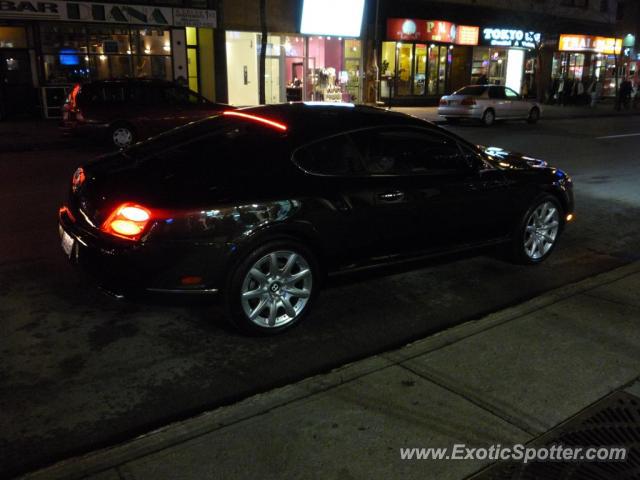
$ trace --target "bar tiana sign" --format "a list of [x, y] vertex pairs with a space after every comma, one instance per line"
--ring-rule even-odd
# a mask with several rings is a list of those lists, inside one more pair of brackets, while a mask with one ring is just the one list
[[216, 12], [212, 10], [189, 9], [164, 7], [117, 4], [50, 1], [46, 2], [30, 1], [0, 0], [0, 18], [7, 19], [75, 21], [90, 22], [115, 23], [174, 26], [216, 27]]

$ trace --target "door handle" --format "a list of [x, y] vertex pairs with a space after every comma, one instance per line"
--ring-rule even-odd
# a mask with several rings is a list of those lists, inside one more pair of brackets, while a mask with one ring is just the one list
[[388, 202], [394, 202], [403, 200], [405, 196], [404, 192], [397, 190], [393, 191], [378, 194], [378, 198], [383, 201]]

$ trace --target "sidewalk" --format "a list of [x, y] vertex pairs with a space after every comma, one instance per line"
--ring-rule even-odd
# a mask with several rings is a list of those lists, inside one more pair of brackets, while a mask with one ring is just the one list
[[[572, 106], [542, 105], [542, 112], [541, 121], [586, 118], [597, 118], [636, 115], [640, 115], [640, 110], [631, 109], [627, 110], [616, 111], [612, 102], [603, 102], [598, 104], [594, 109], [587, 106]], [[446, 123], [443, 117], [437, 115], [437, 107], [391, 107], [392, 110], [412, 115], [433, 122], [440, 124]]]
[[461, 443], [476, 447], [528, 443], [611, 392], [623, 389], [640, 396], [640, 261], [553, 291], [516, 306], [450, 329], [400, 349], [350, 364], [324, 375], [320, 375], [166, 427], [117, 446], [66, 461], [26, 476], [32, 479], [80, 478], [89, 475], [94, 480], [139, 479], [240, 479], [244, 478], [349, 479], [462, 479], [486, 467], [491, 461], [400, 460], [400, 447], [449, 447]]

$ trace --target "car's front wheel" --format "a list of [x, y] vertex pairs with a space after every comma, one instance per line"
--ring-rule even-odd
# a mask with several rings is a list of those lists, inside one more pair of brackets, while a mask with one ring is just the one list
[[484, 125], [489, 126], [493, 125], [495, 122], [495, 112], [491, 109], [487, 109], [484, 113], [482, 119]]
[[125, 123], [117, 123], [111, 127], [110, 132], [110, 140], [113, 145], [117, 148], [127, 148], [135, 142], [135, 133], [133, 128], [129, 125]]
[[522, 218], [513, 235], [512, 246], [514, 260], [519, 263], [530, 264], [538, 264], [545, 260], [552, 252], [556, 245], [563, 226], [563, 213], [561, 205], [554, 196], [545, 194], [537, 198]]
[[540, 117], [540, 111], [537, 107], [533, 107], [530, 111], [528, 116], [527, 121], [529, 124], [533, 124], [537, 123]]
[[236, 327], [250, 334], [269, 335], [279, 333], [298, 324], [307, 313], [318, 289], [319, 284], [318, 265], [314, 254], [304, 246], [293, 241], [273, 241], [257, 249], [247, 256], [232, 273], [228, 290], [226, 295], [232, 321]]

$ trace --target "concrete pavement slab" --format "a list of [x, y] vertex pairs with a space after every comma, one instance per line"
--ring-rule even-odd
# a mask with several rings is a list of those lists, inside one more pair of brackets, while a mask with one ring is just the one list
[[402, 461], [398, 450], [402, 447], [449, 447], [455, 443], [482, 446], [498, 443], [522, 443], [531, 439], [530, 435], [505, 422], [458, 396], [398, 366], [393, 366], [370, 374], [322, 393], [200, 437], [178, 446], [123, 465], [119, 468], [125, 478], [138, 479], [250, 478], [343, 479], [362, 478], [459, 479], [476, 471], [488, 462], [478, 461], [447, 462], [422, 460]]
[[638, 379], [630, 385], [626, 390], [627, 392], [637, 396], [640, 397], [640, 379]]
[[[637, 308], [581, 294], [532, 313], [524, 317], [480, 333], [449, 346], [402, 363], [413, 371], [456, 392], [532, 433], [542, 433], [608, 393], [628, 383], [640, 374], [640, 308]], [[626, 289], [624, 279], [615, 283], [620, 289]]]
[[612, 284], [604, 285], [595, 289], [588, 291], [587, 295], [609, 300], [618, 303], [640, 307], [640, 273], [627, 277], [624, 282], [624, 287], [616, 283]]

